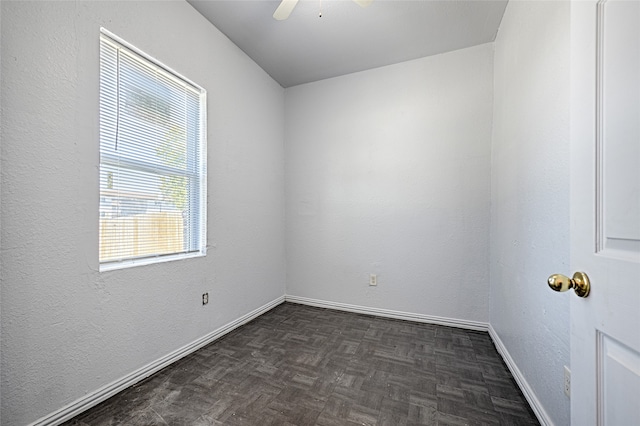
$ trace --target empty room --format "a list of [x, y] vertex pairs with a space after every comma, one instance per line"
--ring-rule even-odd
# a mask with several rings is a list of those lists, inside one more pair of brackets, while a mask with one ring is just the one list
[[0, 239], [0, 425], [48, 425], [519, 425], [630, 426], [640, 424], [640, 116], [640, 2], [619, 0], [549, 1], [501, 0], [318, 0], [0, 1], [1, 88]]

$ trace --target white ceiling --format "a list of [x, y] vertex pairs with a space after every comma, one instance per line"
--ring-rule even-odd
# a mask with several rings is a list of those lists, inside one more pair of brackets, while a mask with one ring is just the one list
[[[350, 0], [301, 0], [286, 21], [276, 21], [272, 16], [279, 4], [279, 0], [186, 0], [238, 46], [283, 87], [287, 87], [459, 49], [493, 41], [495, 37], [508, 0], [375, 0], [368, 8], [362, 8]], [[322, 17], [317, 16], [322, 8]]]

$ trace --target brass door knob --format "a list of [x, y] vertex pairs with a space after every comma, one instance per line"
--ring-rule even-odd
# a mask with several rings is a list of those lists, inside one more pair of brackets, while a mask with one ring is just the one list
[[567, 291], [572, 288], [579, 297], [587, 297], [590, 292], [590, 282], [588, 276], [583, 272], [575, 272], [572, 278], [559, 274], [551, 275], [548, 279], [548, 284], [554, 291], [563, 292]]

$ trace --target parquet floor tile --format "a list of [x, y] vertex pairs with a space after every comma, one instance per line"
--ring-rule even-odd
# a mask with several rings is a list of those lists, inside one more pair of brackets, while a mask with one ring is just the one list
[[406, 426], [413, 425], [535, 425], [539, 424], [493, 344], [488, 333], [377, 317], [284, 303], [227, 335], [69, 421], [63, 426], [132, 425], [192, 425], [196, 426], [245, 425], [345, 426], [356, 425]]

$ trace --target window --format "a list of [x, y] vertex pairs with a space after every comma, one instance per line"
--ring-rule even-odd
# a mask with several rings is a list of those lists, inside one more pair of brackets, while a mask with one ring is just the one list
[[101, 270], [113, 269], [205, 254], [206, 240], [206, 162], [205, 121], [206, 91], [194, 84], [103, 30], [100, 39], [100, 159], [99, 256]]

